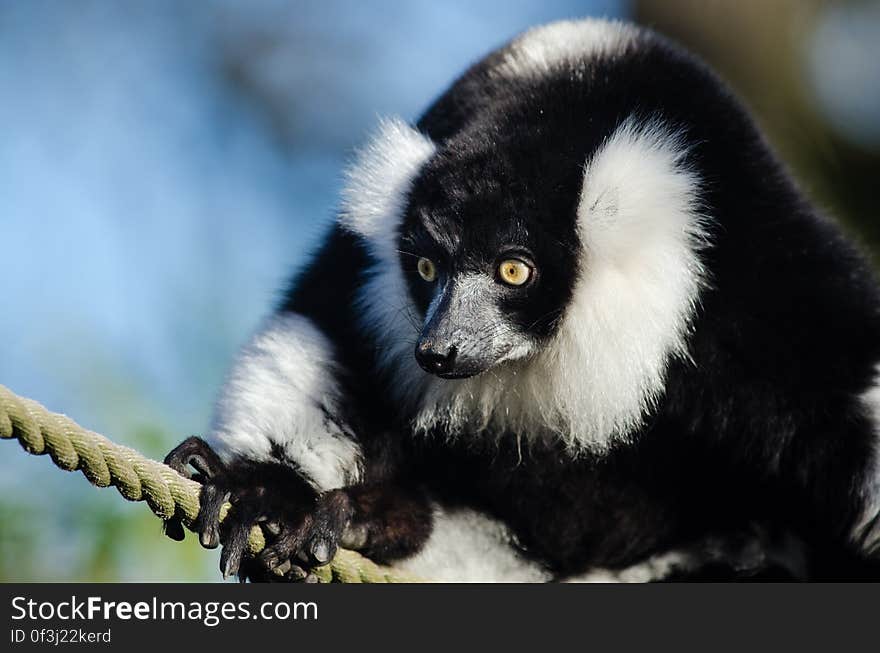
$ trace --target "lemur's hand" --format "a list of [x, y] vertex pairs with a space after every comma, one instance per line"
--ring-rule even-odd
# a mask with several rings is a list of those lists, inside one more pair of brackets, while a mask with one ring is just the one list
[[[237, 574], [242, 581], [316, 581], [311, 569], [330, 562], [340, 544], [351, 549], [361, 549], [366, 541], [366, 529], [353, 523], [352, 501], [344, 490], [336, 490], [320, 495], [290, 467], [279, 464], [240, 461], [227, 466], [201, 438], [190, 437], [168, 454], [164, 462], [183, 475], [202, 483], [200, 512], [193, 526], [203, 546], [213, 548], [224, 542], [220, 565], [224, 578]], [[246, 548], [248, 535], [252, 527], [261, 524], [267, 537], [267, 547], [255, 557], [248, 556]], [[166, 522], [166, 533], [174, 539], [182, 539], [184, 530], [177, 519]], [[220, 509], [227, 500], [231, 502], [232, 508], [220, 526]]]

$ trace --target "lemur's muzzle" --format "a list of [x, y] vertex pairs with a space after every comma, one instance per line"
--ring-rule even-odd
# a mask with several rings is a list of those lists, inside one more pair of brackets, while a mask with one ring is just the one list
[[492, 335], [508, 330], [499, 328], [500, 317], [492, 290], [492, 280], [476, 275], [466, 275], [450, 280], [442, 290], [442, 294], [430, 311], [415, 348], [415, 358], [421, 368], [427, 372], [446, 379], [467, 378], [484, 372], [496, 363], [503, 352], [499, 351], [500, 340]]

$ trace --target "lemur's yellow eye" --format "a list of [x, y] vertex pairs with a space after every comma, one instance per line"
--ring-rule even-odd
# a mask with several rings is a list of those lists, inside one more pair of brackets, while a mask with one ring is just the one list
[[531, 275], [532, 271], [529, 265], [522, 261], [517, 259], [508, 259], [501, 262], [498, 269], [499, 276], [504, 283], [513, 286], [520, 286], [527, 282]]
[[432, 282], [436, 279], [437, 273], [434, 263], [429, 259], [423, 257], [419, 259], [417, 266], [419, 274], [425, 281]]

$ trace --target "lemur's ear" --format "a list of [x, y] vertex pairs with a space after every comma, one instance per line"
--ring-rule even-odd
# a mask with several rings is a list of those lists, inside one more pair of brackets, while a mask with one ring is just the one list
[[435, 152], [435, 145], [429, 138], [399, 118], [390, 118], [382, 120], [367, 145], [360, 150], [354, 163], [347, 171], [340, 220], [344, 227], [366, 239], [371, 249], [379, 256], [393, 258], [400, 221], [410, 185], [423, 164]]

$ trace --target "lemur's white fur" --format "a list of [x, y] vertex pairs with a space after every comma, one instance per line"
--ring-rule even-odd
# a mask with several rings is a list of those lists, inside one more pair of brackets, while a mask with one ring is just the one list
[[574, 21], [560, 21], [530, 29], [514, 40], [503, 50], [499, 64], [491, 70], [491, 74], [513, 77], [544, 75], [560, 65], [583, 65], [598, 56], [620, 52], [633, 43], [638, 30], [632, 24], [594, 19]]
[[287, 313], [274, 316], [240, 353], [224, 386], [217, 406], [209, 440], [213, 447], [226, 459], [241, 456], [258, 461], [277, 461], [272, 445], [279, 448], [286, 460], [295, 463], [317, 490], [326, 490], [341, 487], [358, 481], [361, 475], [362, 453], [358, 444], [331, 416], [337, 412], [340, 393], [336, 385], [332, 346], [323, 334], [304, 316]]
[[417, 319], [408, 295], [408, 289], [399, 263], [398, 248], [399, 227], [410, 186], [422, 165], [436, 150], [431, 140], [398, 118], [383, 120], [370, 142], [360, 153], [355, 163], [348, 171], [340, 218], [341, 225], [363, 237], [376, 263], [373, 269], [365, 271], [366, 281], [362, 287], [359, 302], [364, 324], [375, 338], [381, 340], [380, 360], [384, 367], [395, 367], [408, 353], [411, 359], [414, 346], [412, 320]]
[[[455, 381], [440, 380], [423, 373], [413, 359], [413, 345], [417, 335], [416, 315], [403, 280], [397, 252], [387, 241], [390, 233], [396, 237], [409, 184], [432, 151], [415, 129], [405, 138], [398, 122], [390, 133], [383, 129], [358, 163], [365, 173], [352, 175], [358, 185], [349, 189], [345, 224], [365, 238], [379, 261], [362, 290], [364, 320], [383, 348], [383, 362], [396, 376], [395, 391], [416, 409], [415, 427], [419, 430], [441, 425], [450, 435], [486, 430], [508, 430], [523, 436], [542, 437], [553, 432], [573, 449], [601, 450], [628, 436], [640, 423], [662, 393], [667, 365], [672, 357], [687, 357], [686, 336], [705, 274], [698, 254], [707, 237], [699, 207], [699, 180], [684, 164], [685, 147], [682, 139], [658, 122], [625, 121], [586, 163], [577, 219], [582, 248], [582, 267], [572, 301], [553, 341], [527, 359], [506, 362], [475, 378]], [[405, 165], [395, 166], [391, 181], [377, 173], [397, 148]], [[366, 208], [383, 207], [360, 216], [356, 196], [369, 197]]]
[[440, 582], [546, 582], [552, 578], [544, 568], [521, 555], [515, 548], [513, 538], [506, 526], [478, 512], [468, 509], [448, 509], [435, 505], [433, 513], [433, 528], [429, 539], [416, 555], [395, 563], [395, 566], [418, 577]]
[[373, 255], [379, 259], [397, 261], [397, 244], [399, 224], [411, 182], [424, 161], [434, 153], [436, 147], [431, 140], [397, 117], [383, 120], [365, 148], [360, 152], [356, 162], [347, 171], [347, 182], [342, 195], [342, 209], [340, 219], [343, 225], [364, 237]]
[[857, 545], [864, 550], [875, 554], [880, 552], [880, 365], [878, 365], [873, 385], [861, 395], [860, 400], [865, 409], [868, 418], [872, 422], [877, 439], [870, 463], [868, 467], [868, 474], [862, 489], [863, 510], [853, 530], [852, 536]]

